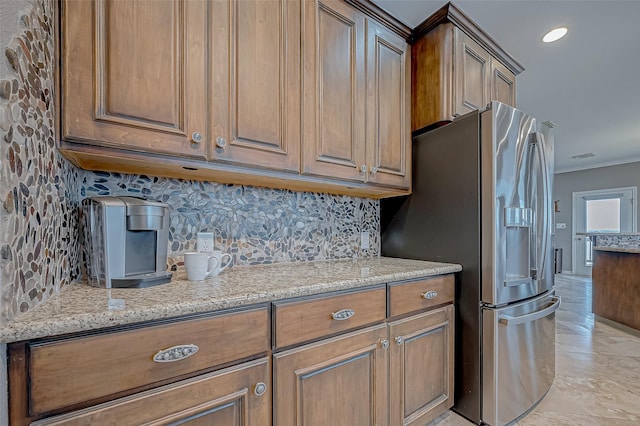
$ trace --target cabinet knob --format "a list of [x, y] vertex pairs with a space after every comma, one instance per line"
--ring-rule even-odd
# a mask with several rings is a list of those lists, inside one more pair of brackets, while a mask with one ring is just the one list
[[370, 172], [373, 176], [374, 175], [378, 172], [378, 168], [376, 167], [372, 167]]
[[367, 172], [367, 166], [364, 164], [363, 163], [360, 167], [360, 172], [365, 173]]
[[264, 394], [266, 390], [266, 384], [262, 382], [257, 382], [254, 389], [254, 393], [258, 396], [260, 396]]
[[400, 336], [398, 336], [394, 338], [395, 342], [399, 345], [401, 345], [403, 341], [403, 338]]
[[389, 341], [385, 339], [381, 341], [381, 347], [384, 349], [388, 349], [389, 345]]
[[202, 137], [201, 133], [197, 132], [193, 132], [192, 135], [192, 141], [195, 143], [199, 143], [202, 141]]
[[221, 137], [217, 137], [216, 139], [216, 143], [217, 147], [224, 149], [227, 145], [227, 142], [225, 138]]

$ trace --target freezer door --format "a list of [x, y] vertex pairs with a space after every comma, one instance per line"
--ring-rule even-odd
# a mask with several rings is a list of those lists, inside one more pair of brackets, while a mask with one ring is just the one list
[[482, 355], [482, 408], [482, 421], [492, 426], [502, 426], [521, 416], [542, 398], [550, 388], [555, 376], [555, 312], [560, 305], [560, 297], [551, 292], [533, 300], [499, 309], [482, 309], [483, 334]]
[[529, 298], [548, 291], [553, 287], [554, 279], [551, 256], [553, 247], [552, 212], [551, 208], [553, 168], [553, 148], [537, 130], [534, 118], [514, 108], [498, 102], [493, 102], [490, 109], [481, 114], [481, 133], [482, 261], [482, 301], [487, 304], [497, 306]]

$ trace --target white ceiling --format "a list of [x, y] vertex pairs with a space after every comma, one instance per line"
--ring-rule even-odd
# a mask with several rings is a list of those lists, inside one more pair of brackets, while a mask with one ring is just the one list
[[[640, 0], [558, 0], [554, 1], [534, 0], [466, 0], [453, 3], [489, 34], [526, 69], [517, 78], [517, 107], [543, 121], [550, 120], [555, 123], [555, 163], [556, 173], [635, 161], [640, 161]], [[416, 26], [444, 4], [445, 0], [373, 0], [379, 5], [412, 28]], [[562, 39], [552, 44], [541, 43], [541, 37], [549, 30], [558, 26], [567, 26], [570, 32]], [[591, 152], [595, 157], [579, 160], [570, 157]]]

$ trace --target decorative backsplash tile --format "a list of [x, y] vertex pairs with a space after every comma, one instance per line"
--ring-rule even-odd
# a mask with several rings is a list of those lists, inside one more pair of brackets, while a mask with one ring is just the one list
[[[4, 50], [11, 72], [9, 76], [0, 76], [0, 203], [0, 288], [2, 308], [0, 322], [4, 322], [33, 307], [59, 291], [61, 287], [80, 277], [83, 263], [80, 246], [80, 201], [85, 197], [101, 195], [132, 195], [163, 201], [171, 207], [169, 268], [181, 268], [183, 252], [195, 249], [196, 232], [216, 232], [215, 246], [233, 255], [235, 265], [245, 265], [371, 256], [379, 254], [379, 201], [369, 199], [170, 179], [79, 170], [57, 153], [55, 139], [54, 28], [55, 0], [29, 0], [27, 9], [19, 14], [22, 28]], [[370, 233], [370, 249], [360, 249], [360, 234], [363, 230]]]
[[56, 292], [79, 275], [78, 220], [76, 209], [79, 198], [78, 171], [59, 155], [55, 147], [54, 80], [54, 48], [53, 29], [54, 4], [52, 0], [30, 2], [28, 9], [19, 14], [21, 29], [4, 49], [3, 59], [9, 62], [10, 75], [0, 77], [0, 129], [2, 133], [0, 144], [0, 280], [2, 308], [0, 321], [6, 321], [27, 310]]
[[[230, 253], [236, 265], [268, 264], [278, 262], [304, 261], [372, 256], [379, 254], [379, 202], [375, 200], [326, 194], [293, 192], [293, 191], [213, 183], [99, 172], [83, 172], [81, 187], [81, 197], [104, 195], [122, 196], [127, 195], [142, 196], [167, 203], [170, 209], [169, 264], [176, 267], [182, 262], [183, 252], [195, 249], [197, 232], [215, 232], [215, 248]], [[369, 250], [360, 250], [360, 231], [369, 231], [371, 239]]]

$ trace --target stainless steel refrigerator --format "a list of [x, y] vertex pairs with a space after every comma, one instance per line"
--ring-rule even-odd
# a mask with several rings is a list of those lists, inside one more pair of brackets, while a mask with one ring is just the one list
[[536, 404], [548, 391], [555, 377], [555, 312], [561, 301], [554, 293], [552, 188], [553, 170], [553, 140], [544, 136], [538, 129], [536, 119], [502, 103], [492, 102], [486, 110], [470, 113], [442, 127], [413, 136], [413, 193], [408, 197], [381, 201], [382, 255], [386, 256], [459, 263], [464, 267], [456, 281], [455, 366], [455, 385], [454, 410], [477, 424], [503, 425], [519, 417]]

